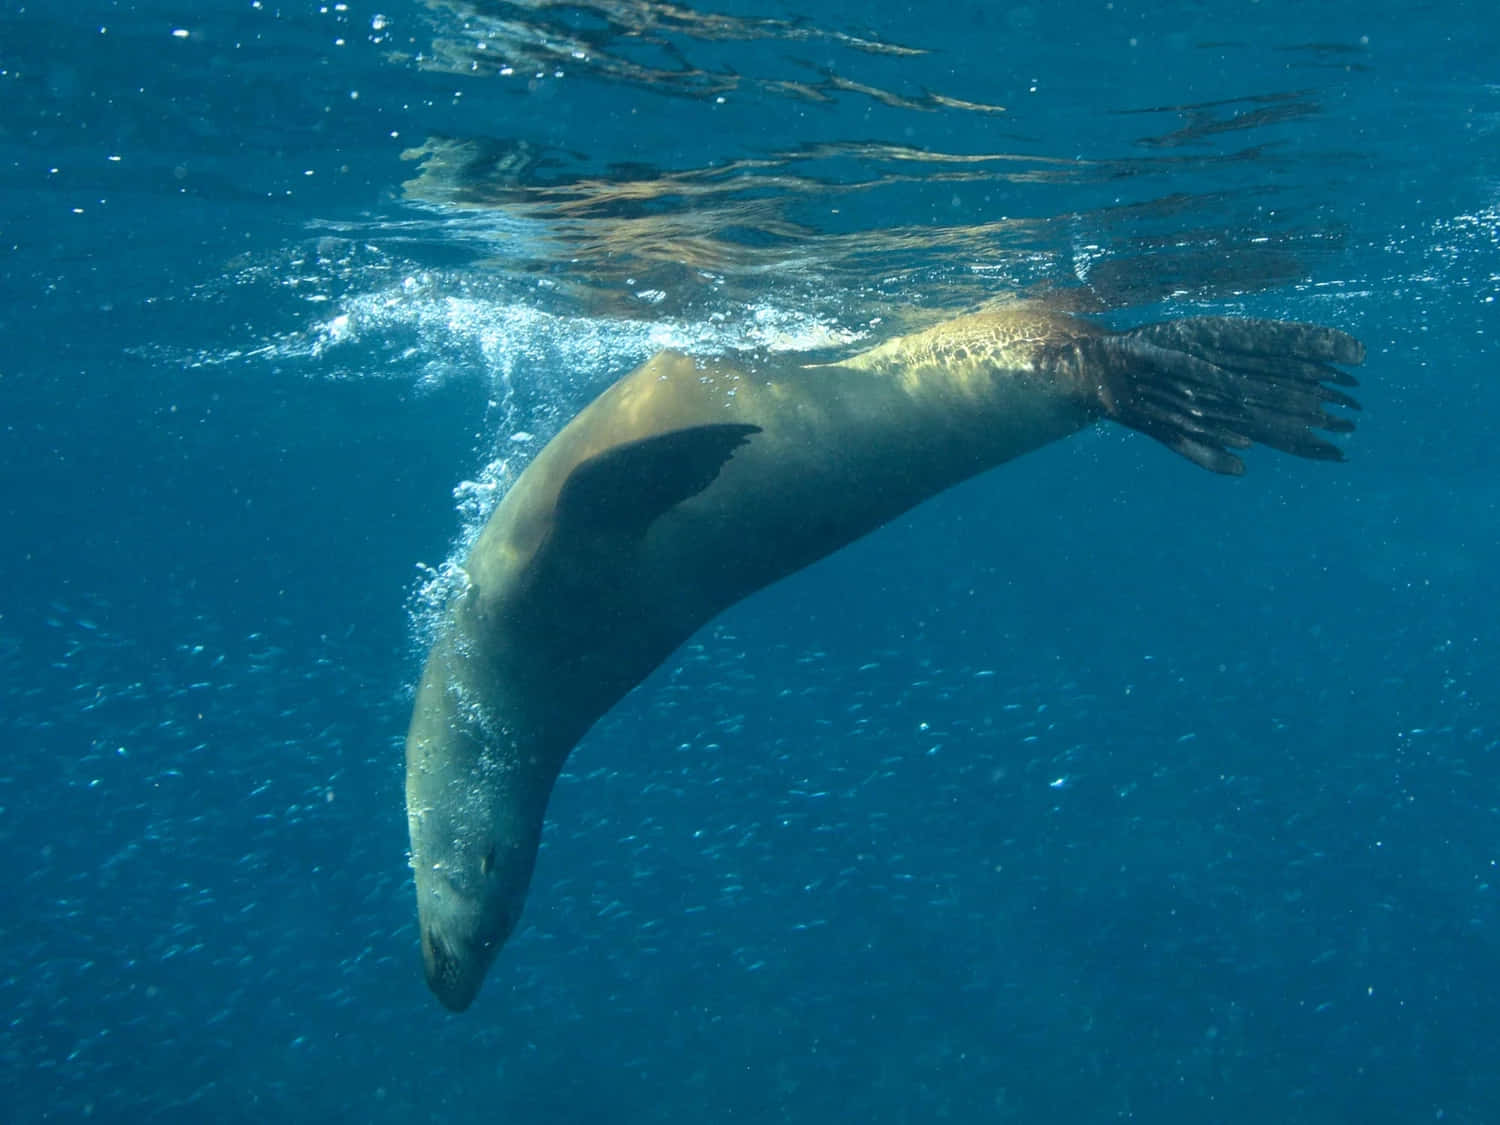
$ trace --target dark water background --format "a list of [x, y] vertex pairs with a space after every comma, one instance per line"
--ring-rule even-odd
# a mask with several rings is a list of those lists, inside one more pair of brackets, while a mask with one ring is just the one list
[[[0, 1101], [6, 1121], [814, 1121], [1491, 1122], [1500, 1120], [1500, 751], [1495, 341], [1500, 272], [1500, 14], [1488, 3], [822, 4], [713, 10], [792, 21], [741, 37], [619, 30], [646, 6], [491, 7], [549, 44], [570, 28], [675, 78], [570, 65], [562, 78], [468, 72], [433, 45], [465, 36], [452, 8], [262, 3], [11, 6], [0, 18], [0, 716], [7, 752], [0, 766]], [[665, 329], [549, 296], [567, 269], [515, 268], [539, 230], [509, 217], [404, 200], [405, 150], [435, 136], [520, 140], [592, 170], [696, 168], [824, 141], [1112, 163], [1076, 181], [892, 186], [815, 220], [816, 192], [793, 204], [828, 233], [1047, 217], [981, 278], [998, 292], [1079, 255], [1150, 243], [1186, 197], [1178, 239], [1321, 231], [1299, 279], [1261, 292], [1177, 299], [1123, 318], [1208, 309], [1333, 322], [1367, 341], [1361, 424], [1340, 467], [1256, 453], [1245, 480], [1220, 480], [1118, 430], [1088, 435], [976, 480], [724, 616], [598, 725], [559, 786], [525, 921], [470, 1013], [444, 1014], [420, 981], [401, 797], [400, 743], [430, 611], [417, 564], [440, 568], [475, 517], [465, 480], [501, 480], [587, 396], [661, 343], [715, 323], [714, 347], [767, 319], [865, 330], [871, 293], [786, 272], [766, 277], [761, 303], [669, 292]], [[936, 93], [1007, 113], [899, 103], [843, 88], [820, 100], [750, 83], [834, 74], [917, 101]], [[973, 285], [972, 261], [936, 254], [880, 300], [941, 305], [934, 284]], [[930, 48], [925, 56], [878, 55], [807, 28]], [[743, 84], [716, 94], [701, 76], [734, 73]]]

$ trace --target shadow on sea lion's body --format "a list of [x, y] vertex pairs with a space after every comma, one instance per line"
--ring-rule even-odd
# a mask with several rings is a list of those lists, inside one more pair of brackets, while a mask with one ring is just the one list
[[738, 599], [813, 562], [962, 480], [1107, 418], [1142, 431], [1206, 469], [1236, 475], [1244, 468], [1232, 451], [1260, 442], [1299, 456], [1333, 460], [1341, 453], [1312, 431], [1346, 432], [1353, 424], [1324, 408], [1356, 404], [1329, 384], [1353, 384], [1334, 364], [1359, 364], [1364, 351], [1353, 338], [1328, 327], [1255, 320], [1193, 317], [1115, 333], [1033, 303], [962, 317], [827, 366], [770, 359], [753, 367], [663, 352], [604, 392], [542, 449], [500, 503], [466, 561], [469, 586], [452, 604], [421, 681], [407, 743], [407, 802], [425, 973], [437, 998], [454, 1011], [468, 1007], [524, 905], [549, 794], [565, 758], [592, 724], [704, 623]]

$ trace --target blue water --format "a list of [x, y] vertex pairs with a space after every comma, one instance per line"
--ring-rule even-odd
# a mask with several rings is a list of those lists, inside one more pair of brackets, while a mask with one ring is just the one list
[[[0, 1104], [7, 1122], [468, 1121], [1496, 1122], [1500, 1116], [1500, 732], [1495, 340], [1500, 330], [1500, 13], [1481, 2], [946, 5], [721, 3], [693, 12], [642, 3], [147, 3], [11, 5], [0, 18], [0, 715], [7, 751], [0, 769]], [[1244, 480], [1217, 479], [1124, 430], [1100, 429], [978, 479], [725, 614], [598, 724], [559, 783], [525, 919], [469, 1013], [444, 1013], [421, 982], [402, 804], [400, 740], [445, 573], [500, 488], [588, 397], [659, 346], [786, 349], [862, 341], [1014, 289], [1095, 284], [1114, 271], [1138, 287], [1100, 315], [1117, 324], [1204, 310], [1330, 322], [1367, 341], [1360, 422], [1340, 466], [1253, 451]]]

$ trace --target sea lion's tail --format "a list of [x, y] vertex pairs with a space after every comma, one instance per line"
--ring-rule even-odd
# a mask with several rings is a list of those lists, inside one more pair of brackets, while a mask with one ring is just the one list
[[1334, 365], [1357, 365], [1364, 359], [1364, 348], [1356, 339], [1336, 329], [1310, 324], [1239, 318], [1195, 317], [1157, 323], [1122, 332], [1077, 339], [1074, 373], [1105, 416], [1148, 435], [1200, 466], [1219, 473], [1240, 475], [1244, 463], [1230, 451], [1258, 443], [1310, 459], [1343, 460], [1342, 450], [1313, 432], [1346, 433], [1355, 429], [1352, 420], [1326, 412], [1327, 405], [1359, 410], [1355, 399], [1329, 385], [1356, 386], [1356, 379]]

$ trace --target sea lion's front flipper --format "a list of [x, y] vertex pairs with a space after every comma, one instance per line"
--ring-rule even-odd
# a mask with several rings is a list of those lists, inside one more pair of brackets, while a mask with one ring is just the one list
[[580, 463], [569, 475], [558, 493], [554, 528], [564, 537], [579, 534], [643, 535], [652, 522], [671, 508], [704, 490], [712, 483], [736, 450], [761, 428], [751, 424], [710, 424], [675, 430], [615, 446]]
[[1334, 365], [1358, 365], [1364, 358], [1364, 346], [1345, 333], [1324, 326], [1253, 319], [1198, 317], [1157, 323], [1121, 333], [1085, 338], [1076, 342], [1077, 371], [1101, 412], [1112, 419], [1149, 435], [1205, 469], [1234, 476], [1244, 472], [1243, 462], [1228, 449], [1244, 449], [1257, 442], [1305, 458], [1342, 461], [1342, 450], [1312, 432], [1348, 433], [1355, 427], [1349, 419], [1326, 412], [1328, 404], [1358, 410], [1357, 401], [1327, 384], [1356, 386], [1354, 378]]

